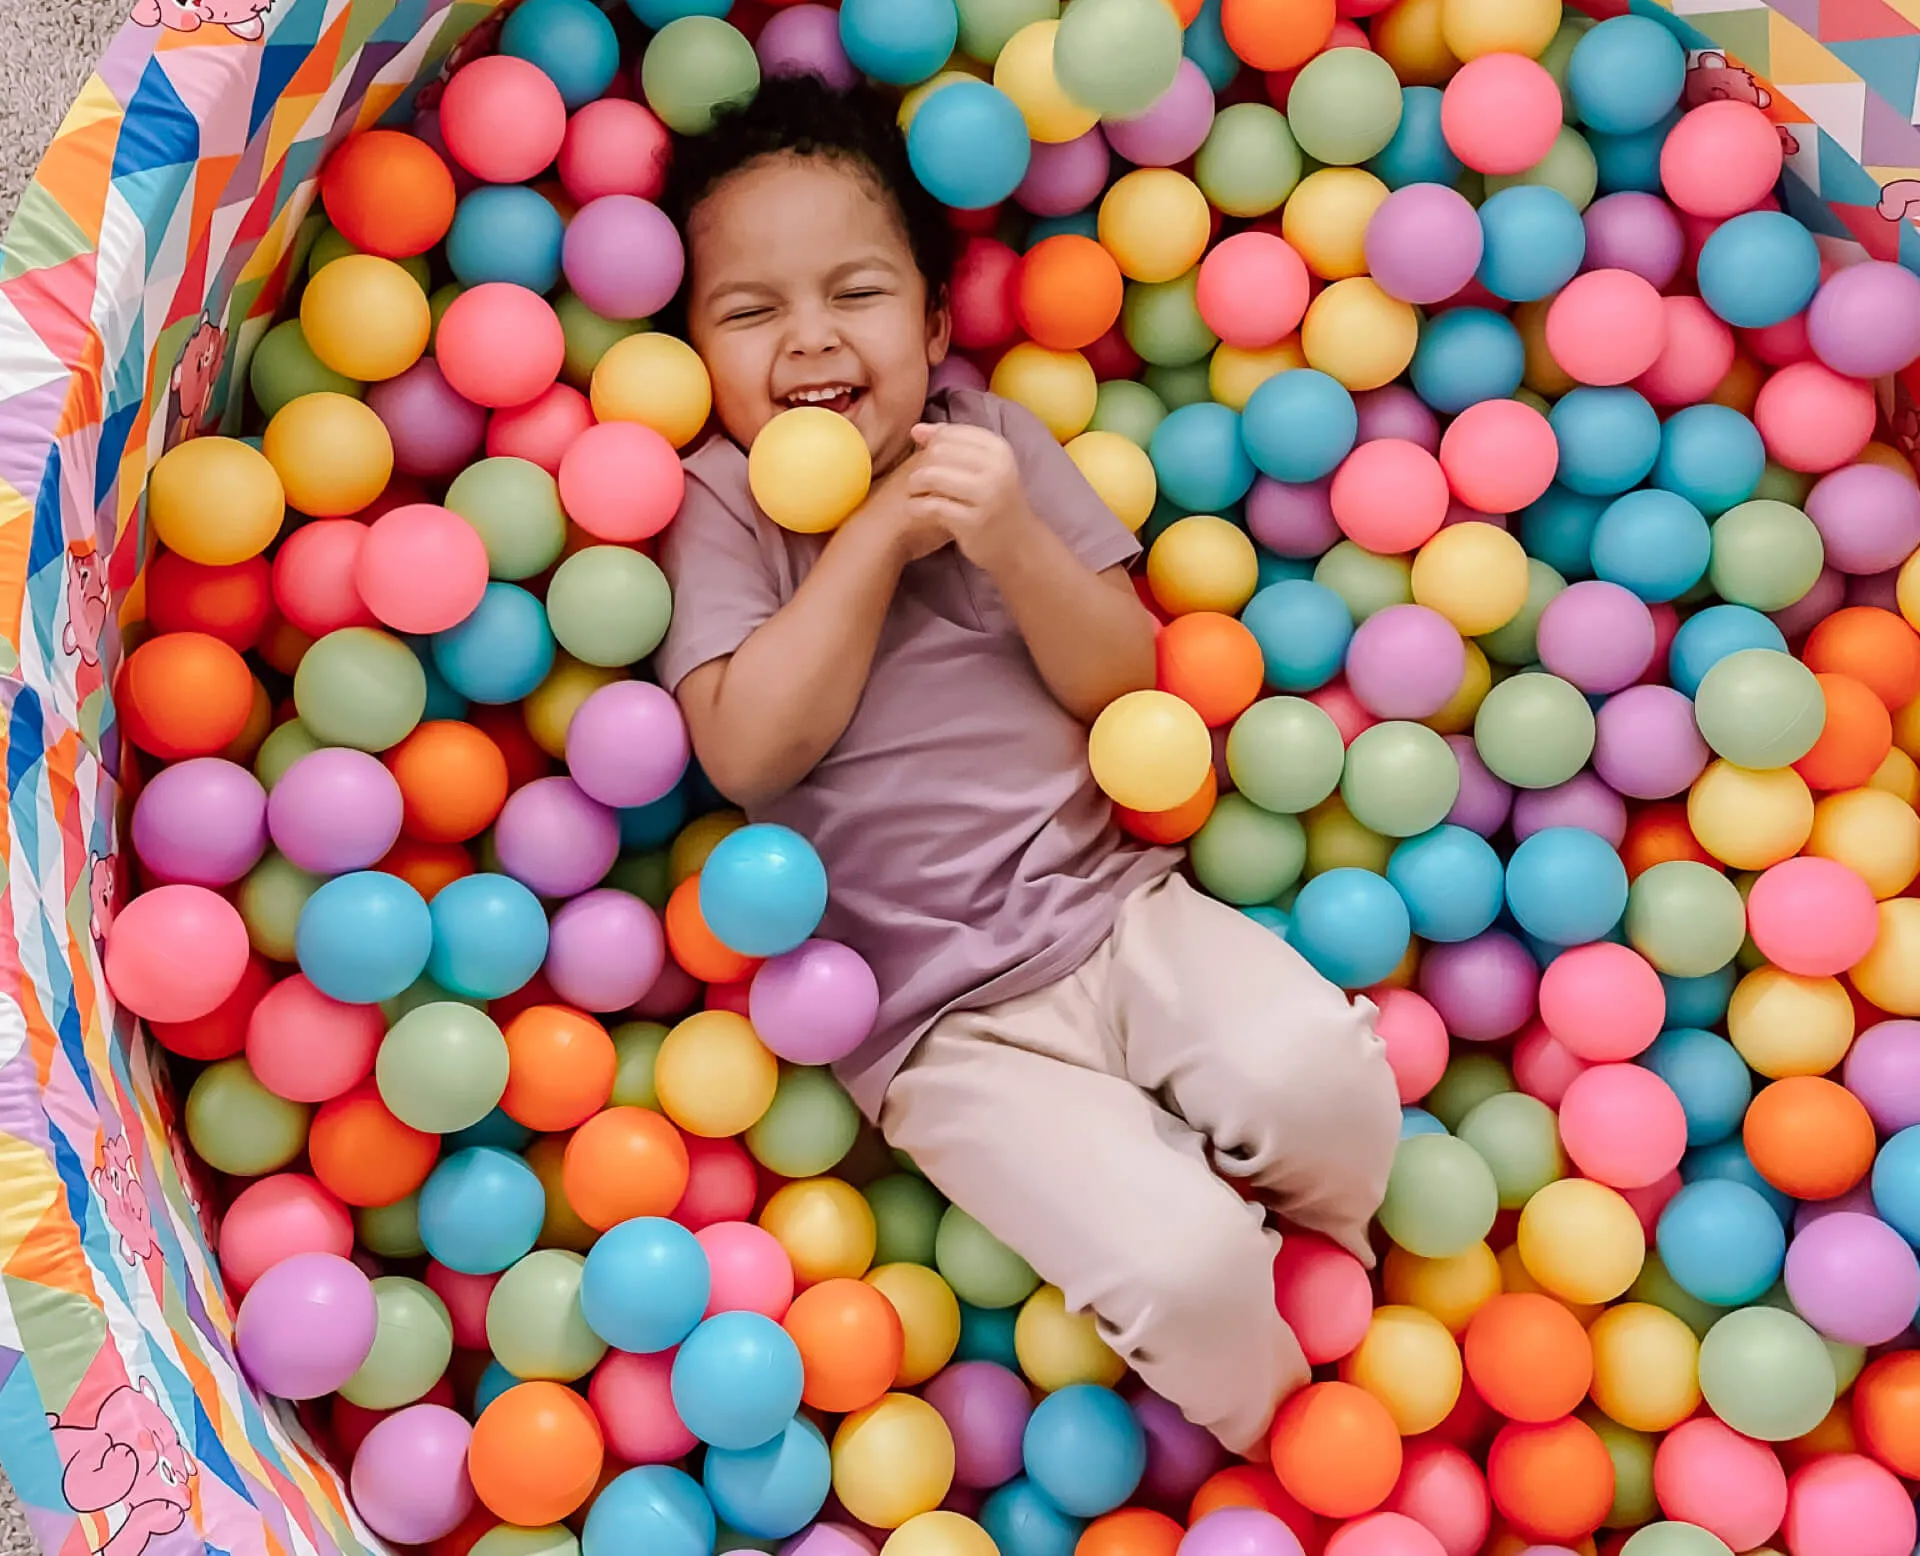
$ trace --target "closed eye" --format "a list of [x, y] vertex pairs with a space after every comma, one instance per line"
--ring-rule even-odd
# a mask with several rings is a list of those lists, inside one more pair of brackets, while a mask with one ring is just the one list
[[723, 315], [720, 322], [724, 325], [756, 322], [769, 316], [773, 310], [766, 307], [751, 307], [731, 311]]
[[882, 297], [887, 295], [882, 288], [861, 288], [843, 292], [840, 296], [840, 301], [863, 301]]

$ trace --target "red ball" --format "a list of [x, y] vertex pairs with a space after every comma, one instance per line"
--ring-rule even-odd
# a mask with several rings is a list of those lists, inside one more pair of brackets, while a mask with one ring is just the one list
[[991, 238], [973, 237], [965, 243], [956, 265], [949, 293], [954, 345], [963, 350], [985, 350], [1011, 342], [1020, 331], [1015, 304], [1015, 288], [1021, 268], [1021, 256], [1007, 245]]
[[257, 643], [270, 614], [271, 568], [265, 556], [259, 555], [231, 565], [209, 566], [163, 550], [154, 556], [146, 568], [146, 596], [149, 621], [157, 633], [202, 632], [243, 653]]
[[488, 424], [485, 450], [489, 457], [519, 457], [541, 466], [551, 474], [557, 474], [562, 458], [574, 440], [596, 423], [587, 397], [569, 384], [555, 383], [539, 396], [521, 406], [495, 411]]
[[358, 251], [394, 259], [423, 254], [447, 234], [455, 212], [456, 194], [452, 172], [430, 146], [411, 134], [390, 130], [371, 130], [349, 138], [328, 160], [321, 176], [321, 199], [329, 220]]

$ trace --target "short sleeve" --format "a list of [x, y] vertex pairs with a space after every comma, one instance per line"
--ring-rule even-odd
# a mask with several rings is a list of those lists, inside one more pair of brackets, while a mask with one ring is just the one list
[[732, 654], [781, 604], [777, 582], [758, 536], [754, 514], [734, 508], [689, 468], [683, 503], [676, 517], [662, 534], [658, 558], [672, 588], [673, 608], [668, 632], [653, 661], [660, 682], [670, 693], [699, 666]]
[[1142, 552], [1138, 540], [1102, 500], [1061, 445], [1033, 413], [1015, 402], [997, 398], [1002, 433], [1014, 450], [1030, 507], [1061, 536], [1083, 564], [1096, 572], [1132, 562]]

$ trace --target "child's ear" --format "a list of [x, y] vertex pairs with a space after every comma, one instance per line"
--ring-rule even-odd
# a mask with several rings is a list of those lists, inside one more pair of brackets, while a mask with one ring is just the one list
[[927, 362], [930, 367], [938, 367], [948, 356], [951, 344], [952, 324], [950, 294], [947, 288], [943, 287], [929, 301], [926, 322], [926, 344]]

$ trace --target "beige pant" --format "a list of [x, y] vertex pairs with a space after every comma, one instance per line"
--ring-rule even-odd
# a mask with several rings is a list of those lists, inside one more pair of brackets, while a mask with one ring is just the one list
[[[1262, 1208], [1335, 1239], [1371, 1265], [1366, 1226], [1382, 1195], [1400, 1129], [1396, 1088], [1366, 1000], [1351, 1001], [1270, 931], [1171, 876], [1128, 899], [1110, 939], [1075, 973], [1049, 988], [983, 1010], [949, 1014], [923, 1040], [885, 1098], [883, 1131], [939, 1188], [1062, 1290], [1070, 1310], [1094, 1313], [1102, 1334], [1149, 1385], [1236, 1452], [1259, 1443], [1281, 1398], [1308, 1380], [1308, 1363], [1274, 1306], [1270, 1267], [1280, 1242]], [[1223, 1177], [1245, 1180], [1263, 1204], [1250, 1204]]]

